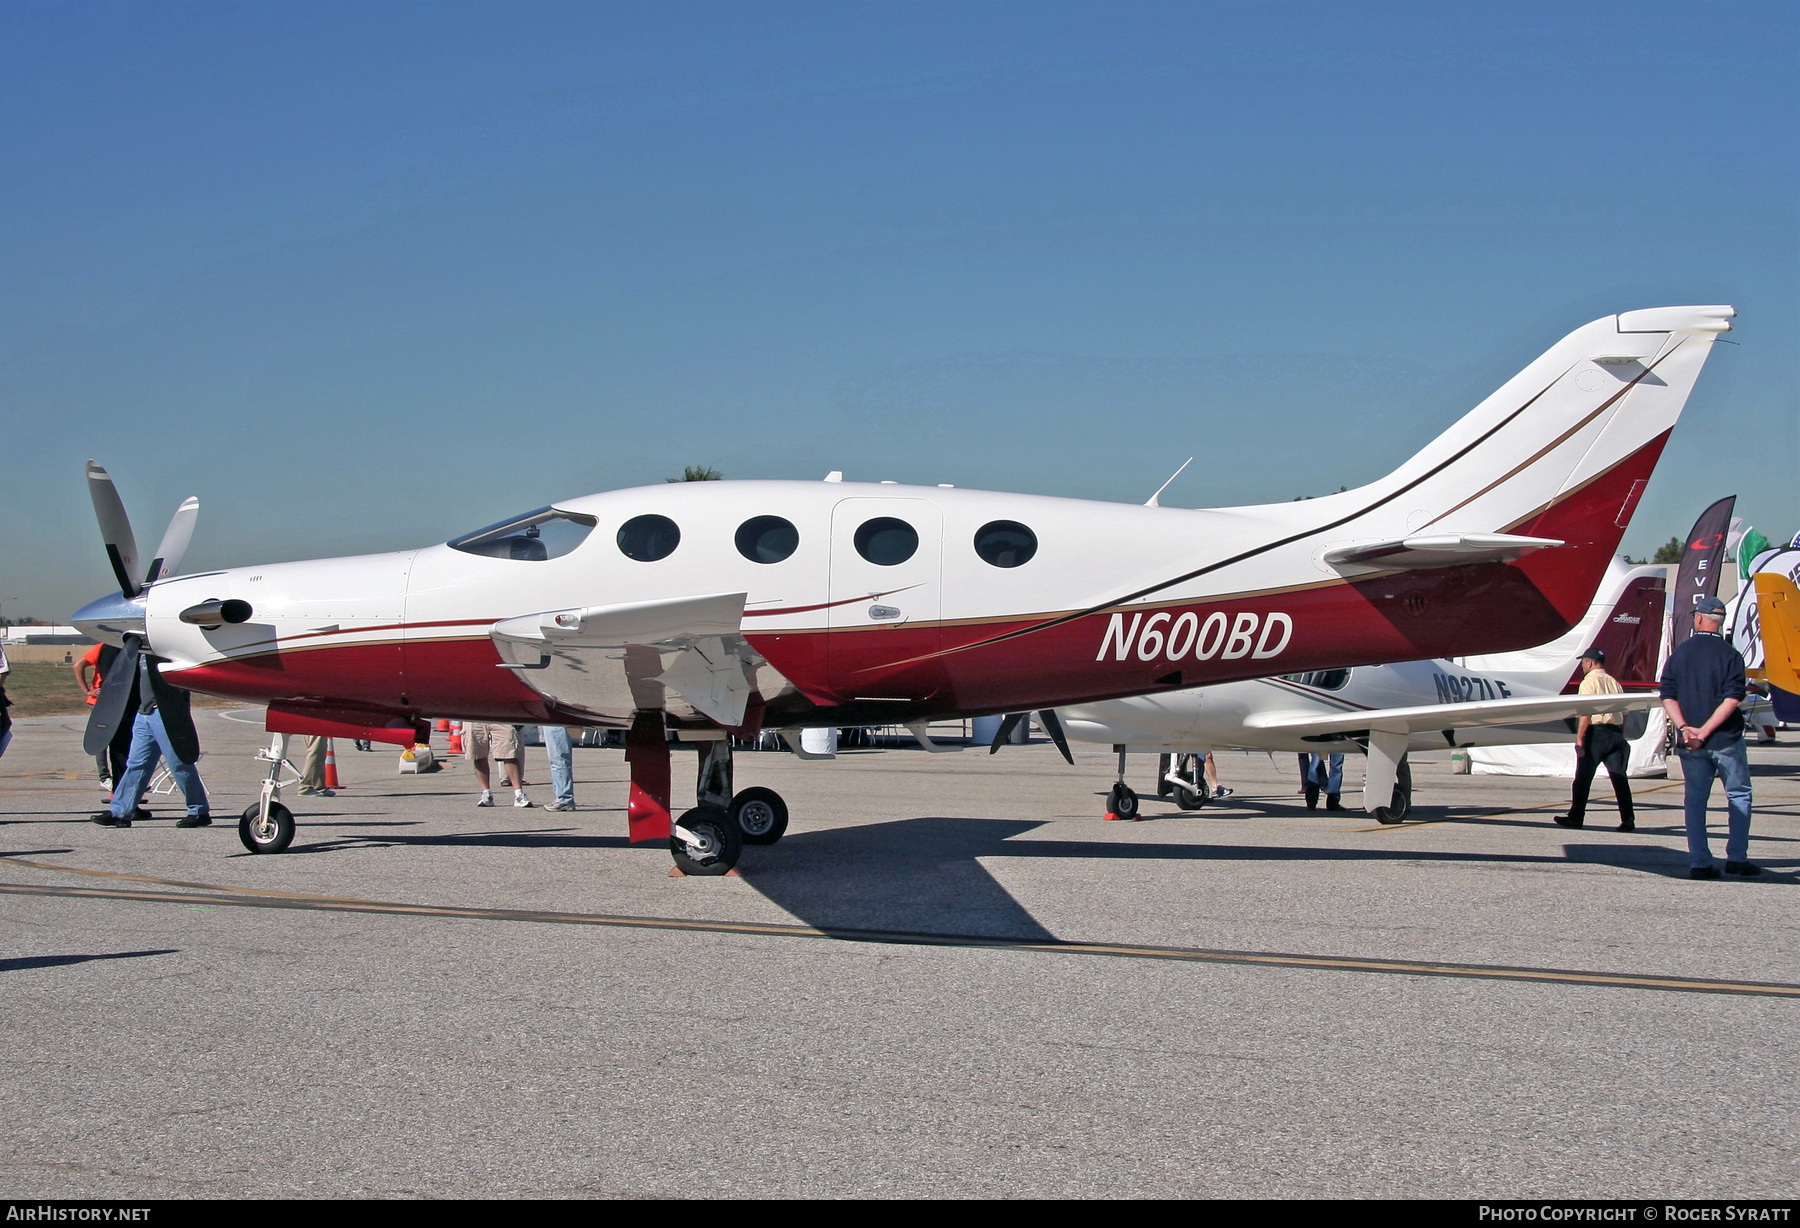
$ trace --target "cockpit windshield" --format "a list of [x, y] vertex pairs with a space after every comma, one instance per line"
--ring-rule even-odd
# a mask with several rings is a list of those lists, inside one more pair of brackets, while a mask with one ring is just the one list
[[568, 554], [580, 545], [597, 523], [594, 517], [548, 506], [495, 524], [450, 541], [448, 546], [468, 553], [518, 561], [543, 561]]

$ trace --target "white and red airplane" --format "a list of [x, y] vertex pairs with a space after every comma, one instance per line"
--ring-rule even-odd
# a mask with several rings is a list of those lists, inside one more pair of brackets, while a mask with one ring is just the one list
[[[1460, 747], [1530, 744], [1569, 738], [1577, 717], [1648, 710], [1658, 705], [1658, 673], [1668, 599], [1665, 566], [1634, 567], [1617, 560], [1586, 616], [1567, 635], [1535, 652], [1308, 671], [1181, 691], [1063, 707], [1058, 714], [1070, 739], [1112, 744], [1120, 753], [1120, 778], [1108, 795], [1108, 813], [1124, 819], [1138, 815], [1138, 797], [1124, 782], [1125, 754], [1145, 752], [1184, 759], [1160, 772], [1159, 793], [1170, 792], [1182, 809], [1199, 809], [1207, 798], [1197, 756], [1215, 748], [1367, 755], [1364, 808], [1385, 824], [1402, 822], [1412, 805], [1408, 752]], [[1598, 646], [1625, 694], [1576, 695], [1581, 654]]]
[[[771, 842], [785, 824], [785, 806], [767, 789], [732, 793], [728, 731], [899, 723], [1035, 709], [1265, 675], [1527, 647], [1561, 635], [1582, 616], [1731, 308], [1691, 305], [1610, 315], [1572, 332], [1389, 475], [1357, 489], [1308, 501], [1199, 511], [945, 488], [780, 480], [667, 484], [572, 498], [439, 545], [389, 553], [173, 575], [193, 519], [185, 506], [141, 583], [131, 531], [109, 476], [90, 461], [89, 484], [120, 590], [73, 616], [87, 633], [153, 657], [180, 687], [266, 703], [269, 730], [411, 743], [428, 717], [629, 728], [632, 840], [669, 839], [679, 866], [693, 873], [725, 873], [744, 838]], [[699, 802], [670, 832], [668, 733], [701, 743]], [[273, 852], [292, 838], [292, 815], [265, 802], [239, 828], [247, 846]], [[103, 741], [125, 700], [103, 692], [89, 736]]]

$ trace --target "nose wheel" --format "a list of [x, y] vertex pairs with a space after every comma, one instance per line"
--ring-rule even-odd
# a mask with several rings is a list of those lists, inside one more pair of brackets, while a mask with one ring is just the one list
[[288, 848], [295, 834], [295, 824], [292, 812], [278, 800], [280, 789], [299, 780], [299, 775], [285, 756], [289, 735], [276, 733], [268, 749], [257, 752], [256, 759], [269, 765], [267, 775], [262, 783], [259, 800], [245, 809], [239, 823], [239, 839], [252, 854], [273, 854], [283, 852]]
[[240, 840], [250, 852], [260, 854], [280, 853], [287, 849], [295, 834], [295, 822], [291, 811], [281, 803], [270, 802], [265, 815], [263, 803], [252, 803], [244, 812], [239, 823]]

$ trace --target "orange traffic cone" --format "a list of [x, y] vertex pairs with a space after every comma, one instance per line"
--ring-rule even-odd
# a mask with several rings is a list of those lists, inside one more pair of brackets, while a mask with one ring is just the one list
[[463, 754], [464, 750], [462, 738], [462, 722], [458, 721], [450, 725], [449, 734], [448, 753], [458, 755]]
[[336, 790], [341, 788], [338, 775], [335, 757], [334, 740], [327, 737], [325, 744], [324, 766], [323, 771], [325, 788]]
[[439, 718], [436, 722], [434, 727], [436, 732], [447, 732], [450, 728], [450, 722], [444, 718]]

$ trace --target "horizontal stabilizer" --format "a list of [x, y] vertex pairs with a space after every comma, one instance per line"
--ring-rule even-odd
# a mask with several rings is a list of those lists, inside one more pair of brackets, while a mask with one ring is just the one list
[[1422, 536], [1380, 542], [1351, 544], [1326, 550], [1321, 557], [1324, 562], [1346, 576], [1386, 570], [1409, 570], [1513, 561], [1531, 552], [1563, 545], [1562, 540], [1505, 534], [1483, 534], [1465, 533]]
[[1379, 731], [1404, 735], [1453, 729], [1528, 724], [1652, 708], [1660, 702], [1655, 694], [1643, 693], [1603, 695], [1564, 695], [1541, 697], [1519, 697], [1463, 703], [1436, 704], [1345, 713], [1328, 717], [1300, 712], [1254, 714], [1245, 720], [1246, 727], [1278, 730], [1307, 736]]

